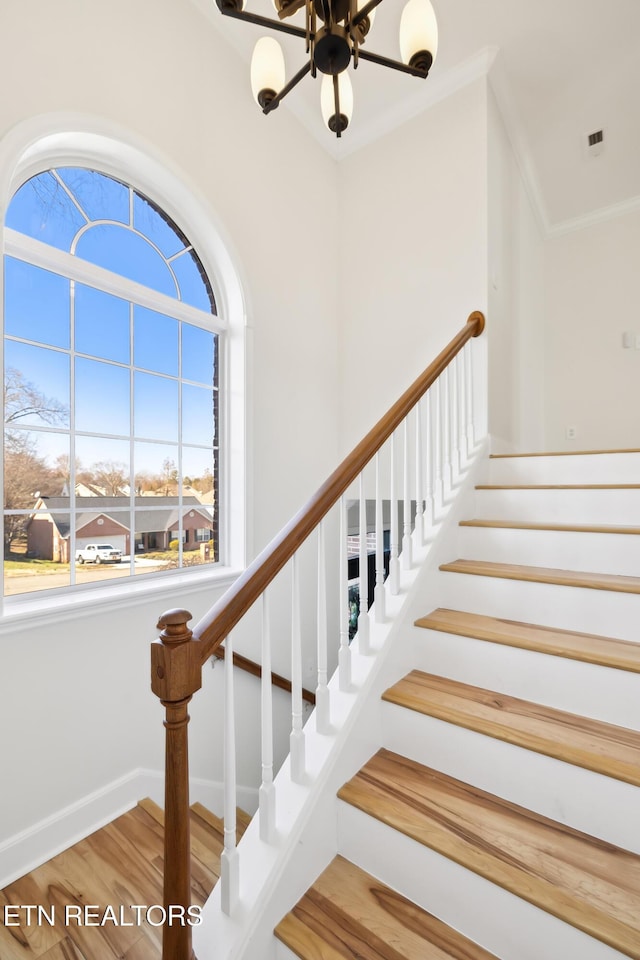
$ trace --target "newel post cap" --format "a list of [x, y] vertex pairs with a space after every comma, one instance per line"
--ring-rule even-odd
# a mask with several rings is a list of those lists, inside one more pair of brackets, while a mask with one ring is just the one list
[[175, 608], [167, 611], [160, 616], [157, 623], [157, 629], [162, 631], [160, 637], [161, 641], [165, 644], [173, 644], [186, 642], [191, 638], [192, 632], [187, 626], [188, 621], [192, 619], [192, 615], [188, 610], [180, 608]]

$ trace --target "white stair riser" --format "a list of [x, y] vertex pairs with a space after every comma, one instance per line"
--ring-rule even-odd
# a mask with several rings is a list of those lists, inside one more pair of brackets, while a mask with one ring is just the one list
[[640, 678], [638, 674], [461, 636], [415, 627], [412, 666], [427, 672], [574, 713], [633, 729], [640, 729]]
[[384, 746], [411, 759], [555, 820], [619, 846], [640, 853], [640, 819], [637, 814], [640, 804], [640, 788], [479, 733], [388, 702], [383, 702]]
[[473, 873], [346, 803], [338, 802], [339, 849], [344, 856], [461, 932], [503, 960], [613, 960], [623, 960], [622, 954]]
[[435, 605], [470, 611], [480, 614], [539, 624], [547, 626], [637, 641], [640, 636], [640, 595], [585, 588], [440, 571], [432, 579], [433, 596], [438, 598]]
[[581, 484], [604, 483], [640, 483], [640, 453], [622, 453], [620, 454], [592, 454], [564, 456], [491, 458], [489, 462], [489, 483], [494, 484], [517, 483], [572, 483]]
[[460, 526], [458, 537], [458, 555], [465, 558], [503, 563], [544, 566], [570, 570], [577, 570], [640, 577], [640, 535], [592, 533], [583, 532], [527, 530]]
[[501, 489], [497, 490], [476, 490], [473, 518], [503, 520], [518, 520], [538, 522], [608, 524], [640, 526], [640, 489], [614, 490], [561, 490]]

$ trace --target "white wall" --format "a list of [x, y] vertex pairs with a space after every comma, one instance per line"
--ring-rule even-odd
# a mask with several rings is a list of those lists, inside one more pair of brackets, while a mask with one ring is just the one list
[[[622, 331], [640, 332], [640, 210], [548, 240], [546, 254], [545, 386], [547, 397], [545, 420], [545, 438], [548, 449], [557, 450], [639, 447], [640, 443], [640, 349], [622, 349]], [[566, 426], [576, 427], [575, 440], [567, 440]]]
[[[471, 311], [486, 308], [487, 211], [486, 202], [486, 85], [481, 79], [340, 163], [339, 196], [345, 222], [340, 248], [340, 268], [342, 396], [343, 409], [341, 442], [344, 453], [356, 443], [463, 325]], [[364, 373], [366, 386], [357, 383]]]
[[[134, 144], [173, 172], [202, 204], [227, 243], [244, 288], [248, 326], [250, 392], [248, 466], [252, 551], [260, 549], [336, 465], [337, 337], [336, 290], [329, 274], [318, 269], [335, 229], [335, 167], [285, 110], [266, 120], [251, 99], [247, 68], [191, 3], [166, 0], [114, 0], [107, 9], [70, 0], [29, 2], [3, 8], [0, 38], [0, 82], [6, 93], [0, 105], [0, 154], [17, 129], [39, 115], [69, 116]], [[149, 647], [158, 613], [170, 606], [187, 606], [198, 620], [220, 591], [202, 584], [195, 592], [167, 590], [124, 606], [115, 602], [69, 620], [57, 615], [15, 628], [6, 617], [0, 625], [0, 724], [16, 734], [3, 737], [3, 781], [0, 793], [0, 842], [138, 767], [161, 769], [163, 749], [162, 711], [149, 691]], [[192, 713], [213, 734], [220, 705], [216, 670], [206, 680], [216, 693], [207, 707], [201, 695]], [[194, 720], [194, 776], [214, 777], [216, 753], [203, 746]], [[313, 181], [325, 200], [314, 206], [312, 231], [298, 202]]]
[[488, 138], [488, 310], [487, 336], [489, 355], [489, 426], [493, 453], [544, 450], [544, 420], [545, 398], [544, 363], [545, 300], [544, 277], [544, 242], [501, 116], [492, 91], [489, 85], [487, 106]]

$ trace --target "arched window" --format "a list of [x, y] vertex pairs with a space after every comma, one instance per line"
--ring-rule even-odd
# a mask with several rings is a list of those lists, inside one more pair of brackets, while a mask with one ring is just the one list
[[14, 194], [5, 216], [4, 291], [4, 590], [7, 595], [215, 563], [219, 560], [219, 365], [224, 326], [218, 318], [214, 291], [199, 257], [180, 227], [151, 199], [114, 177], [83, 167], [59, 166], [31, 177]]

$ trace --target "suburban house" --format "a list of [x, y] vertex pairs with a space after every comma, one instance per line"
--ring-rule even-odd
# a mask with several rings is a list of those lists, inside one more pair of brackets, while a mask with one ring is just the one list
[[[216, 292], [210, 329], [219, 338], [219, 429], [210, 459], [219, 487], [215, 493], [220, 556], [214, 565], [3, 598], [0, 618], [2, 785], [0, 789], [0, 889], [147, 796], [164, 803], [164, 712], [150, 688], [150, 651], [162, 612], [188, 610], [191, 627], [206, 619], [210, 610], [413, 381], [458, 333], [474, 310], [487, 315], [484, 333], [473, 340], [477, 424], [488, 442], [475, 453], [505, 455], [505, 461], [473, 462], [464, 504], [475, 507], [473, 484], [527, 485], [527, 472], [498, 474], [495, 463], [507, 463], [507, 454], [556, 454], [559, 474], [532, 482], [560, 487], [611, 484], [612, 520], [599, 511], [575, 524], [638, 526], [636, 461], [602, 480], [577, 451], [640, 449], [640, 5], [637, 0], [432, 0], [439, 26], [439, 54], [426, 82], [362, 60], [354, 74], [354, 116], [339, 140], [326, 129], [320, 111], [320, 78], [305, 76], [278, 109], [265, 116], [251, 96], [250, 61], [260, 28], [222, 16], [214, 0], [114, 0], [108, 5], [62, 0], [2, 4], [0, 9], [0, 205], [5, 263], [24, 260], [26, 249], [47, 278], [62, 270], [68, 255], [3, 223], [12, 197], [32, 177], [66, 167], [96, 171], [148, 198], [175, 228]], [[198, 549], [212, 532], [211, 508], [190, 496], [186, 478], [203, 476], [202, 444], [189, 438], [185, 413], [184, 492], [179, 497], [135, 497], [135, 531], [131, 527], [132, 498], [82, 497], [76, 507], [76, 543], [107, 539], [127, 553], [167, 548], [183, 516], [184, 549]], [[517, 943], [518, 929], [537, 928], [534, 919], [505, 899], [499, 919], [455, 863], [440, 887], [453, 889], [481, 940], [485, 929], [508, 927], [516, 945], [504, 950], [487, 934], [484, 948], [505, 960], [611, 960], [640, 954], [635, 947], [604, 946], [586, 931], [566, 937], [554, 915], [527, 953]], [[479, 607], [504, 622], [521, 621], [528, 602], [538, 614], [537, 623], [638, 642], [636, 595], [607, 627], [608, 600], [567, 596], [568, 588], [548, 585], [540, 603], [525, 598], [526, 588], [493, 578], [488, 588], [471, 576]], [[40, 341], [9, 329], [12, 348], [32, 357], [35, 383], [44, 343], [70, 385], [52, 422], [38, 424], [42, 457], [69, 459], [69, 440], [104, 447], [86, 460], [129, 458], [137, 439], [113, 430], [92, 431], [67, 412], [76, 374], [89, 355], [62, 343], [43, 324]], [[627, 673], [613, 694], [605, 696], [593, 663], [548, 668], [515, 650], [510, 662], [521, 680], [516, 696], [533, 702], [550, 676], [562, 709], [621, 727], [634, 726], [623, 710], [638, 674]], [[224, 776], [224, 668], [213, 659], [202, 670], [202, 687], [189, 703], [191, 796], [221, 808]], [[635, 791], [631, 782], [619, 808], [617, 796], [587, 779], [574, 786], [574, 805], [540, 799], [541, 816], [566, 815], [571, 827], [630, 849]], [[319, 802], [300, 827], [294, 865], [254, 896], [270, 896], [268, 919], [283, 915], [315, 879], [315, 863], [335, 844], [335, 807]], [[295, 667], [305, 686], [316, 688], [315, 584], [302, 590], [302, 657], [292, 660], [290, 580], [271, 591], [272, 671], [290, 678]], [[238, 801], [253, 812], [257, 807], [262, 771], [259, 690], [254, 677], [242, 674], [236, 692]], [[101, 354], [89, 358], [94, 367], [115, 371], [112, 386], [86, 378], [87, 403], [97, 418], [121, 412], [123, 392], [136, 377], [170, 393], [179, 375], [161, 368], [167, 352], [150, 341], [155, 368]], [[68, 561], [69, 498], [40, 498], [28, 526], [28, 553]], [[447, 678], [468, 670], [467, 683], [499, 691], [502, 667], [491, 653], [471, 678], [476, 662], [462, 640], [440, 647], [429, 636]], [[524, 758], [500, 760], [513, 803], [532, 807], [554, 777], [524, 750]], [[158, 402], [155, 422], [145, 426], [145, 451], [158, 474], [165, 457], [176, 459], [177, 427]], [[470, 595], [437, 569], [425, 589], [425, 609], [404, 609], [409, 627], [434, 607], [456, 607], [457, 597]], [[423, 871], [403, 838], [392, 843], [381, 831], [369, 851], [401, 876]], [[427, 740], [455, 758], [464, 752], [484, 768], [486, 756], [445, 737], [397, 727], [397, 740], [419, 756]], [[259, 663], [263, 660], [259, 603], [233, 633], [234, 650]], [[290, 754], [291, 710], [289, 700], [277, 691], [273, 770]], [[387, 731], [373, 705], [364, 706], [356, 754], [362, 764]], [[389, 45], [379, 52], [395, 58], [401, 0], [382, 0], [371, 39], [378, 27]], [[218, 385], [180, 374], [180, 397], [207, 395], [191, 412], [213, 409]], [[137, 307], [165, 320], [162, 308], [170, 296], [126, 279]], [[68, 304], [91, 276], [105, 282], [107, 270], [81, 261], [66, 277]], [[454, 563], [461, 509], [451, 495], [451, 521], [437, 559]], [[176, 317], [201, 332], [203, 311], [174, 297]], [[285, 47], [288, 78], [304, 64], [303, 42]], [[29, 415], [5, 427], [21, 440], [36, 432]], [[552, 519], [562, 525], [582, 494], [569, 493]], [[640, 576], [632, 549], [626, 570], [609, 569], [607, 575]], [[274, 15], [269, 0], [246, 0], [255, 12]], [[239, 960], [275, 960], [275, 945]], [[331, 677], [340, 659], [336, 644], [323, 671]], [[580, 799], [603, 828], [581, 821]], [[561, 567], [556, 539], [544, 563]], [[135, 424], [134, 401], [121, 416]], [[382, 668], [370, 684], [383, 690]]]
[[[213, 517], [195, 497], [184, 497], [181, 502], [175, 497], [134, 497], [135, 523], [134, 543], [136, 555], [149, 551], [167, 551], [169, 544], [179, 536], [180, 513], [183, 518], [182, 530], [184, 550], [196, 550], [213, 537]], [[90, 496], [76, 498], [75, 505], [76, 550], [98, 540], [107, 540], [126, 557], [130, 554], [132, 540], [130, 527], [131, 501], [129, 497]], [[33, 557], [69, 563], [69, 541], [71, 522], [68, 497], [48, 497], [38, 499], [27, 527], [27, 551]]]

